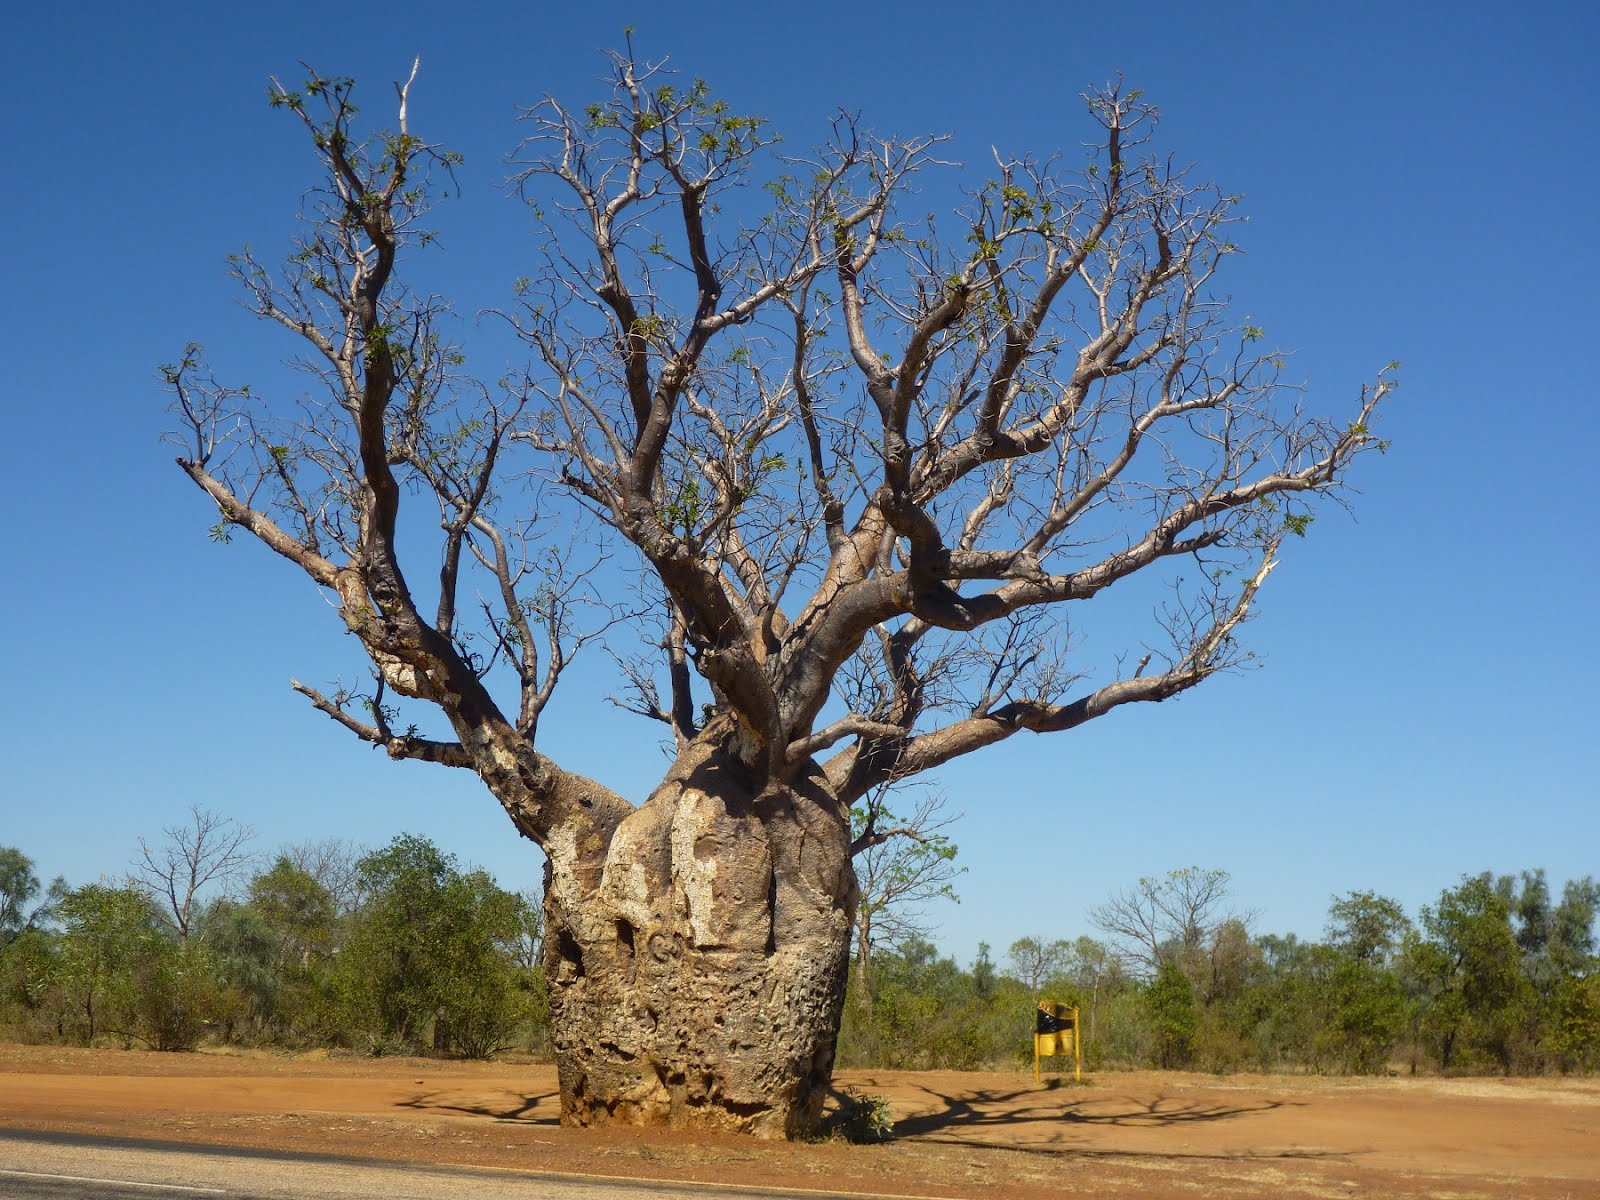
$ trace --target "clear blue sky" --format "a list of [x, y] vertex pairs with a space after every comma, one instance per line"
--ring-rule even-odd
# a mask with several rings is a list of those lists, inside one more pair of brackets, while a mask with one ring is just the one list
[[[413, 127], [466, 153], [462, 198], [440, 215], [446, 248], [436, 266], [468, 313], [504, 299], [529, 243], [521, 212], [493, 186], [517, 134], [513, 110], [547, 92], [583, 103], [622, 29], [807, 146], [841, 104], [887, 132], [952, 132], [957, 158], [1073, 146], [1085, 133], [1077, 91], [1122, 72], [1164, 110], [1163, 141], [1246, 202], [1252, 220], [1229, 284], [1239, 305], [1294, 357], [1313, 404], [1334, 408], [1389, 359], [1404, 361], [1403, 386], [1385, 429], [1394, 449], [1358, 470], [1355, 519], [1328, 511], [1273, 577], [1249, 636], [1266, 666], [1054, 739], [1023, 737], [944, 773], [965, 865], [961, 906], [938, 911], [941, 945], [967, 962], [980, 941], [1085, 933], [1084, 910], [1136, 877], [1190, 864], [1229, 869], [1260, 930], [1318, 934], [1331, 893], [1376, 888], [1415, 910], [1464, 872], [1543, 866], [1557, 879], [1600, 871], [1600, 790], [1595, 786], [1598, 394], [1600, 131], [1592, 67], [1600, 58], [1600, 8], [1590, 3], [1134, 4], [855, 4], [410, 4], [12, 4], [0, 15], [3, 311], [5, 662], [0, 837], [75, 883], [122, 872], [136, 844], [197, 802], [255, 825], [262, 846], [332, 835], [377, 845], [402, 829], [426, 834], [515, 887], [536, 879], [537, 857], [470, 776], [387, 759], [356, 744], [289, 691], [287, 679], [352, 678], [361, 664], [309, 583], [253, 545], [210, 545], [207, 507], [159, 443], [166, 403], [154, 371], [195, 338], [234, 379], [256, 378], [289, 347], [241, 311], [224, 272], [230, 251], [283, 247], [311, 162], [290, 123], [263, 103], [267, 75], [295, 76], [299, 60], [365, 80], [374, 107], [421, 52]], [[540, 733], [562, 762], [641, 799], [662, 768], [653, 730], [603, 704], [603, 680], [577, 678]]]

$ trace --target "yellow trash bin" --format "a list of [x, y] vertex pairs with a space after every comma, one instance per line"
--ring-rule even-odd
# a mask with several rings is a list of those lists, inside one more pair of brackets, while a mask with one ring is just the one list
[[1079, 1016], [1077, 1007], [1041, 1000], [1036, 1013], [1035, 1052], [1036, 1083], [1040, 1078], [1040, 1060], [1044, 1057], [1064, 1057], [1069, 1054], [1073, 1055], [1075, 1079], [1081, 1079], [1081, 1046], [1079, 1038]]

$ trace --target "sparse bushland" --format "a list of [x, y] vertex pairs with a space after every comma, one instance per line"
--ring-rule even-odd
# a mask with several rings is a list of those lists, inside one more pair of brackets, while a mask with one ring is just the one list
[[[842, 1066], [908, 1069], [1016, 1068], [1030, 1062], [1034, 1006], [1043, 997], [1080, 1007], [1086, 1069], [1187, 1068], [1194, 1070], [1374, 1074], [1397, 1070], [1454, 1073], [1534, 1074], [1600, 1071], [1600, 963], [1594, 935], [1600, 889], [1591, 878], [1570, 881], [1555, 895], [1540, 870], [1515, 876], [1467, 875], [1411, 921], [1391, 899], [1358, 891], [1333, 900], [1323, 941], [1251, 934], [1244, 919], [1218, 911], [1195, 932], [1157, 939], [1126, 955], [1096, 939], [1018, 938], [998, 965], [986, 945], [966, 968], [919, 936], [875, 950], [867, 986], [849, 989], [838, 1048]], [[538, 898], [509, 892], [424, 839], [402, 835], [375, 853], [348, 855], [354, 889], [344, 905], [291, 854], [278, 855], [240, 884], [239, 893], [200, 904], [188, 944], [140, 888], [103, 883], [59, 888], [46, 914], [17, 926], [0, 951], [0, 1036], [35, 1042], [129, 1045], [169, 1051], [221, 1045], [482, 1057], [503, 1053], [550, 1057], [550, 1024], [540, 972], [542, 931]], [[42, 891], [21, 851], [0, 849], [18, 869], [6, 912], [34, 911]]]
[[294, 1048], [335, 1047], [370, 1053], [439, 1053], [472, 1058], [509, 1050], [548, 1052], [548, 1022], [538, 964], [540, 927], [536, 899], [502, 890], [482, 870], [462, 870], [454, 858], [422, 839], [404, 836], [358, 861], [360, 892], [350, 911], [342, 913], [325, 885], [285, 854], [250, 879], [242, 897], [213, 899], [195, 907], [186, 938], [140, 886], [97, 884], [65, 890], [50, 922], [24, 931], [0, 949], [0, 1033], [24, 1040], [144, 1046], [158, 1050], [187, 1050], [205, 1043]]
[[[1325, 941], [1250, 935], [1243, 919], [1218, 913], [1215, 920], [1145, 921], [1156, 932], [1117, 949], [1084, 936], [1073, 942], [1024, 937], [1011, 946], [1005, 971], [991, 979], [983, 957], [967, 972], [920, 938], [875, 955], [870, 998], [847, 1005], [840, 1046], [843, 1065], [912, 1068], [1015, 1066], [1031, 1059], [1032, 1005], [1041, 997], [1080, 1006], [1086, 1067], [1092, 1070], [1157, 1067], [1206, 1070], [1372, 1074], [1395, 1070], [1511, 1074], [1592, 1071], [1600, 1067], [1600, 956], [1596, 956], [1595, 925], [1600, 889], [1592, 879], [1571, 880], [1554, 900], [1541, 870], [1515, 876], [1467, 875], [1411, 922], [1393, 900], [1360, 891], [1333, 900]], [[1173, 894], [1161, 880], [1146, 880], [1142, 895]], [[1204, 872], [1213, 884], [1227, 884], [1221, 872]]]

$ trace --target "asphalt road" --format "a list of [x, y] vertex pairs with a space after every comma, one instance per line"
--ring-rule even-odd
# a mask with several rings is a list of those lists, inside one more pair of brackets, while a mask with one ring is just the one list
[[367, 1160], [0, 1129], [0, 1197], [4, 1200], [207, 1200], [208, 1196], [238, 1200], [657, 1200], [687, 1200], [691, 1197], [725, 1196], [732, 1200], [852, 1200], [858, 1194], [717, 1187], [542, 1175], [509, 1171], [402, 1165]]

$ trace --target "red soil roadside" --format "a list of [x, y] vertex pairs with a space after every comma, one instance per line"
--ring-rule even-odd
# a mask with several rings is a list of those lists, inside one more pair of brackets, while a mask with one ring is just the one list
[[1102, 1073], [1084, 1086], [1039, 1087], [1026, 1072], [840, 1072], [840, 1087], [890, 1098], [897, 1136], [885, 1146], [781, 1145], [663, 1130], [565, 1131], [558, 1126], [554, 1068], [539, 1065], [225, 1054], [169, 1054], [0, 1044], [0, 1126], [546, 1171], [945, 1197], [1272, 1197], [1374, 1196], [1551, 1200], [1600, 1196], [1600, 1079], [1342, 1079], [1140, 1073]]

